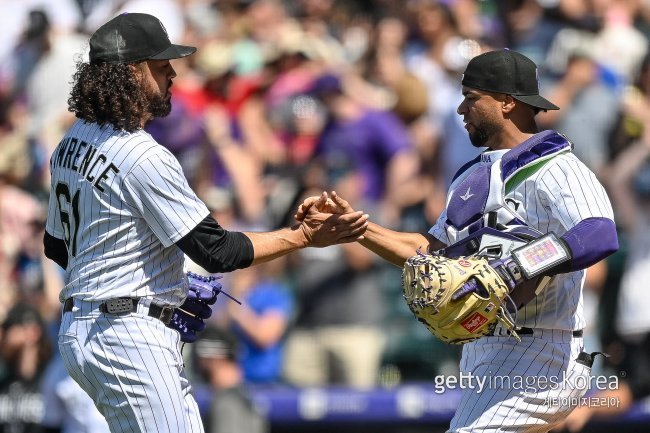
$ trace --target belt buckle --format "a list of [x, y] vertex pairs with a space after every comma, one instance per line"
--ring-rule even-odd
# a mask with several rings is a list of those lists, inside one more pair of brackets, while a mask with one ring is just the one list
[[101, 305], [100, 309], [105, 313], [113, 314], [118, 315], [132, 312], [134, 307], [132, 298], [117, 298], [115, 299], [111, 299], [106, 301]]
[[173, 317], [174, 309], [173, 307], [165, 306], [166, 307], [162, 307], [159, 318], [160, 322], [161, 321], [166, 325], [168, 325]]

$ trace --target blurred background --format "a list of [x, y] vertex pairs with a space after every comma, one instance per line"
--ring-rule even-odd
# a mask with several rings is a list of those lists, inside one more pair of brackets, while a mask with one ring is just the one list
[[[63, 369], [56, 345], [63, 271], [43, 256], [42, 243], [49, 184], [48, 162], [51, 153], [74, 118], [66, 107], [75, 62], [86, 59], [88, 36], [105, 21], [124, 11], [152, 13], [163, 22], [173, 42], [200, 47], [196, 55], [175, 61], [172, 115], [152, 121], [145, 129], [178, 157], [192, 186], [224, 227], [233, 230], [271, 230], [291, 223], [296, 206], [306, 196], [332, 189], [382, 224], [403, 231], [427, 231], [443, 209], [446, 190], [456, 169], [479, 153], [469, 142], [456, 108], [461, 100], [460, 76], [470, 58], [486, 50], [508, 47], [526, 54], [538, 64], [541, 92], [562, 109], [537, 116], [541, 129], [554, 128], [574, 141], [575, 151], [606, 187], [615, 208], [621, 251], [589, 269], [584, 294], [587, 351], [605, 351], [610, 358], [599, 357], [593, 372], [628, 384], [633, 400], [617, 415], [592, 419], [582, 431], [647, 431], [650, 424], [650, 299], [650, 54], [650, 0], [0, 0], [0, 324], [0, 432], [107, 432], [93, 406]], [[381, 261], [357, 244], [306, 250], [268, 264], [224, 275], [224, 285], [243, 305], [220, 299], [208, 329], [196, 344], [185, 346], [184, 353], [208, 432], [442, 432], [452, 416], [458, 396], [455, 390], [434, 393], [435, 377], [457, 375], [460, 349], [440, 343], [411, 315], [401, 296], [400, 269]]]

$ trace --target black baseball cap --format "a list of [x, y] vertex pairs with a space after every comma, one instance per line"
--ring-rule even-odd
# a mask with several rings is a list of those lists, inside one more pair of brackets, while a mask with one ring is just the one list
[[462, 85], [471, 88], [486, 91], [511, 95], [512, 97], [529, 105], [544, 110], [560, 110], [556, 105], [539, 95], [539, 83], [536, 64], [532, 60], [520, 53], [507, 49], [502, 49], [483, 53], [471, 59], [467, 66], [462, 79]]
[[196, 52], [195, 47], [172, 44], [169, 39], [167, 32], [162, 23], [152, 15], [140, 13], [123, 13], [112, 19], [97, 29], [91, 37], [89, 42], [90, 48], [89, 58], [91, 63], [136, 63], [147, 60], [166, 60], [184, 57]]

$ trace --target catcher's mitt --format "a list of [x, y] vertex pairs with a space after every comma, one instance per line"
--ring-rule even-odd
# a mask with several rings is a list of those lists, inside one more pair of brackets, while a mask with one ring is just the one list
[[[511, 335], [519, 339], [514, 329], [514, 320], [510, 315], [506, 307], [508, 300], [508, 288], [496, 271], [489, 265], [487, 259], [475, 257], [462, 257], [455, 259], [425, 254], [419, 254], [408, 259], [403, 267], [402, 278], [403, 295], [410, 309], [416, 317], [421, 322], [436, 336], [446, 343], [455, 344], [464, 344], [491, 333], [499, 322], [510, 331]], [[451, 297], [473, 278], [479, 286], [479, 290], [457, 300]]]

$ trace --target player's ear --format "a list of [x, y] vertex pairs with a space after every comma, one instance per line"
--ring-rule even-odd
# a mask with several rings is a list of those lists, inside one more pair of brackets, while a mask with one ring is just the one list
[[135, 76], [140, 77], [145, 75], [145, 69], [147, 69], [147, 62], [139, 62], [141, 63], [129, 64], [128, 65], [128, 66], [131, 71]]
[[510, 113], [515, 108], [517, 101], [510, 95], [505, 94], [503, 98], [501, 102], [502, 102], [502, 111], [505, 113]]

